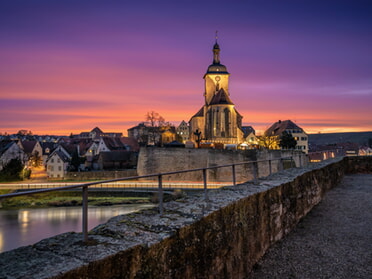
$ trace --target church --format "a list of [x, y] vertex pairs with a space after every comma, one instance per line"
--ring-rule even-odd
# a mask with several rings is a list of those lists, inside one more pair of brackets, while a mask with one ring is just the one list
[[190, 133], [190, 139], [198, 144], [200, 143], [217, 144], [239, 144], [243, 142], [244, 133], [242, 130], [242, 117], [235, 108], [235, 106], [230, 97], [229, 88], [229, 77], [230, 75], [226, 67], [220, 63], [220, 49], [216, 37], [216, 41], [213, 47], [213, 62], [208, 68], [203, 78], [204, 78], [205, 89], [204, 94], [205, 103], [201, 108], [189, 121]]

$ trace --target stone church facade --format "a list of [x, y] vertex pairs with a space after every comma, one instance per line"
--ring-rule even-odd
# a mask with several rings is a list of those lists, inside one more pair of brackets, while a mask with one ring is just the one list
[[236, 109], [234, 103], [230, 100], [229, 85], [229, 74], [226, 67], [220, 63], [220, 48], [216, 39], [216, 41], [213, 47], [213, 62], [208, 68], [204, 76], [205, 84], [205, 91], [204, 93], [205, 103], [202, 107], [189, 121], [190, 131], [190, 139], [195, 142], [208, 143], [233, 144], [239, 144], [243, 142], [244, 134], [242, 130], [242, 117]]

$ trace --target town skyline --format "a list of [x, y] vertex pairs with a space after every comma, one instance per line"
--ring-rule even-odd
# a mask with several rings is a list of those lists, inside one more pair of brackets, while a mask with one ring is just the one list
[[28, 1], [16, 1], [0, 4], [0, 106], [0, 132], [11, 134], [26, 129], [36, 134], [69, 135], [99, 127], [105, 131], [126, 133], [127, 129], [145, 121], [146, 112], [155, 111], [176, 126], [183, 120], [187, 122], [203, 104], [203, 76], [212, 61], [212, 47], [215, 41], [215, 31], [218, 30], [218, 42], [221, 48], [221, 61], [230, 73], [230, 95], [243, 118], [243, 126], [252, 126], [259, 134], [276, 121], [289, 119], [301, 126], [307, 133], [324, 133], [372, 131], [372, 114], [370, 106], [372, 102], [372, 58], [370, 54], [372, 21], [371, 17], [372, 5], [367, 1], [305, 1], [301, 2], [285, 0], [279, 4], [275, 1], [256, 2], [252, 1], [229, 3], [222, 1], [208, 1], [197, 3], [166, 1], [123, 4], [115, 1], [104, 4], [99, 1], [61, 2], [40, 1], [38, 6]]

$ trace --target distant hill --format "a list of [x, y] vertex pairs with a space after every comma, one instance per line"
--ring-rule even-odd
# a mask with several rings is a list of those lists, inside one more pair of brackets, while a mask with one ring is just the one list
[[308, 135], [309, 139], [309, 144], [312, 145], [323, 145], [341, 143], [345, 143], [349, 142], [358, 144], [359, 145], [368, 145], [368, 142], [370, 138], [372, 141], [372, 132], [350, 132], [348, 133], [338, 133], [316, 134], [310, 134]]

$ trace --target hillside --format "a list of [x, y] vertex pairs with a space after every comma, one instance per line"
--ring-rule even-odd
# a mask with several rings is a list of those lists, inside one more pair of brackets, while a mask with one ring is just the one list
[[372, 132], [350, 132], [348, 133], [339, 133], [317, 134], [310, 134], [308, 135], [309, 139], [309, 144], [314, 145], [323, 145], [341, 143], [345, 143], [349, 142], [358, 144], [359, 145], [368, 145], [368, 142], [370, 138], [372, 141]]

